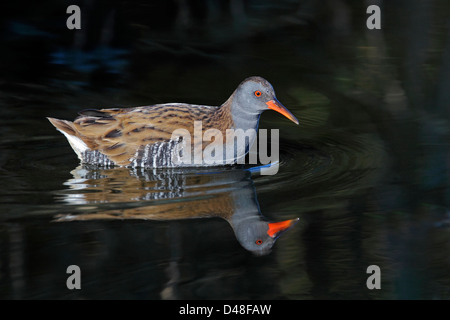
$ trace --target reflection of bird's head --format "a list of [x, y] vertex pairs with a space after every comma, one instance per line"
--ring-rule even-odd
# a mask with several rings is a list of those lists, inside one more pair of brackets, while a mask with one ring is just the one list
[[257, 255], [265, 255], [269, 253], [277, 238], [285, 231], [294, 225], [299, 219], [295, 219], [278, 222], [269, 222], [262, 220], [248, 219], [244, 219], [238, 222], [234, 221], [233, 225], [236, 236], [241, 245], [247, 250]]

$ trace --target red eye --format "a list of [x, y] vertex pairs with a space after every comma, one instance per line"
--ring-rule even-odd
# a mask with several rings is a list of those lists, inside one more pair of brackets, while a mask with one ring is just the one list
[[261, 91], [257, 90], [259, 91], [255, 91], [254, 93], [256, 97], [260, 97], [262, 95]]
[[264, 242], [260, 239], [259, 239], [254, 242], [258, 245], [260, 245]]

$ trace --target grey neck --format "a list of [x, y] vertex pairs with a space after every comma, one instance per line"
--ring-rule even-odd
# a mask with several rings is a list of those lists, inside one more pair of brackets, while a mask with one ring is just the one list
[[243, 129], [244, 131], [248, 129], [253, 129], [257, 130], [260, 116], [261, 112], [253, 112], [255, 113], [245, 110], [244, 110], [238, 106], [234, 103], [231, 106], [231, 111], [234, 124], [236, 129]]

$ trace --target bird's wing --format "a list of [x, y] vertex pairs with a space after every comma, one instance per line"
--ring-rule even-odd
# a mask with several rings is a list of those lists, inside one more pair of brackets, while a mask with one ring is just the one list
[[83, 141], [90, 150], [97, 150], [119, 165], [128, 165], [131, 159], [141, 147], [158, 143], [170, 142], [173, 132], [177, 129], [185, 129], [193, 136], [194, 121], [201, 121], [211, 115], [216, 109], [215, 107], [199, 106], [184, 104], [165, 104], [123, 109], [83, 110], [74, 122], [60, 120], [59, 128], [54, 118], [50, 120], [57, 128], [77, 137]]

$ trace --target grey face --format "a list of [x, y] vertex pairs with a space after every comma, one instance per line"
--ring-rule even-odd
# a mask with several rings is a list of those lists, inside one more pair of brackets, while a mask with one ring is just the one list
[[252, 77], [248, 78], [241, 83], [236, 90], [235, 95], [233, 101], [235, 105], [240, 112], [251, 114], [259, 114], [263, 111], [269, 109], [266, 103], [271, 100], [276, 99], [275, 93], [273, 88], [271, 84], [266, 80], [260, 77]]

